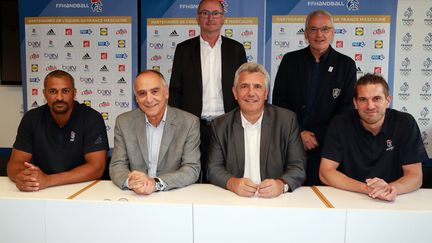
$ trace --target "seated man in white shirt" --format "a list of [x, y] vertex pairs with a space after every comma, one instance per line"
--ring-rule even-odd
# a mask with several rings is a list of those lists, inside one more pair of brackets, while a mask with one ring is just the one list
[[112, 181], [122, 189], [130, 189], [139, 194], [147, 195], [156, 191], [160, 191], [187, 186], [197, 181], [200, 171], [200, 153], [199, 149], [200, 141], [200, 126], [199, 119], [190, 113], [168, 106], [168, 88], [162, 74], [151, 69], [140, 73], [135, 79], [134, 92], [139, 108], [116, 117], [114, 148], [109, 168]]
[[256, 194], [260, 197], [270, 198], [278, 196], [283, 193], [293, 191], [305, 181], [305, 156], [303, 146], [299, 136], [299, 128], [295, 114], [289, 110], [265, 104], [268, 96], [268, 89], [269, 75], [262, 65], [254, 63], [245, 63], [239, 67], [235, 74], [234, 86], [232, 92], [240, 107], [215, 119], [212, 124], [212, 136], [210, 141], [208, 163], [208, 175], [211, 183], [227, 189], [241, 196], [249, 197]]

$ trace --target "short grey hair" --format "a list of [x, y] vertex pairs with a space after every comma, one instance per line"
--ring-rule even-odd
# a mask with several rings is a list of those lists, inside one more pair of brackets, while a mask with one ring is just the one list
[[309, 27], [309, 23], [312, 18], [319, 15], [324, 15], [329, 17], [331, 22], [331, 26], [329, 27], [334, 27], [333, 17], [332, 16], [328, 11], [322, 10], [317, 10], [310, 13], [309, 13], [306, 19], [305, 25], [305, 29], [308, 29]]
[[161, 80], [164, 86], [168, 87], [167, 83], [162, 73], [156, 70], [151, 69], [147, 69], [147, 70], [142, 71], [136, 75], [136, 79], [137, 78], [141, 75], [149, 73], [153, 73], [157, 75]]
[[251, 62], [247, 62], [243, 64], [237, 69], [237, 70], [235, 74], [234, 82], [233, 86], [236, 87], [238, 83], [238, 81], [240, 74], [244, 72], [255, 73], [257, 72], [263, 74], [265, 78], [264, 82], [267, 89], [268, 90], [269, 89], [269, 85], [270, 77], [263, 65], [257, 63]]

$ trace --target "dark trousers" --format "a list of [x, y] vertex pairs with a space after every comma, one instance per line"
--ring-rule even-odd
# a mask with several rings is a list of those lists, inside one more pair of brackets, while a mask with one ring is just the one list
[[208, 166], [207, 165], [207, 159], [208, 153], [207, 153], [210, 140], [211, 136], [211, 129], [210, 122], [205, 120], [201, 120], [200, 128], [201, 136], [200, 153], [201, 151], [201, 173], [200, 177], [199, 182], [204, 183], [208, 183], [207, 170]]
[[322, 184], [319, 178], [319, 171], [321, 155], [321, 150], [320, 148], [316, 148], [309, 151], [307, 151], [307, 155], [306, 176], [306, 180], [304, 184], [305, 186], [322, 185]]

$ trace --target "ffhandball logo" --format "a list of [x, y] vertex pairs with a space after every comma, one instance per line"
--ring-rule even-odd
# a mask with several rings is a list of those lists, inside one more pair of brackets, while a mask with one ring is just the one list
[[97, 13], [103, 12], [102, 5], [103, 7], [102, 0], [91, 0], [91, 8], [93, 12], [99, 12]]
[[349, 11], [358, 11], [360, 8], [360, 1], [358, 0], [347, 0], [346, 6]]

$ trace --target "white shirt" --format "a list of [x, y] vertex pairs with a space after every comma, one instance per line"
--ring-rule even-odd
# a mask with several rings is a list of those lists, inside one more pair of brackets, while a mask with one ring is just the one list
[[220, 35], [216, 42], [214, 47], [212, 48], [209, 43], [200, 36], [200, 47], [202, 79], [202, 108], [201, 119], [211, 119], [215, 117], [225, 113], [224, 109], [222, 87], [222, 72], [221, 49], [222, 40]]
[[244, 178], [248, 178], [258, 185], [261, 181], [260, 172], [260, 143], [261, 129], [261, 125], [263, 114], [263, 112], [260, 117], [255, 124], [251, 124], [241, 113], [242, 126], [244, 130], [245, 152], [245, 161]]
[[146, 125], [147, 145], [149, 161], [147, 165], [148, 167], [148, 171], [147, 173], [149, 177], [153, 178], [157, 177], [157, 167], [159, 156], [160, 147], [164, 129], [164, 127], [166, 119], [167, 112], [167, 108], [166, 108], [162, 119], [158, 126], [156, 127], [151, 124], [148, 119], [145, 115]]

